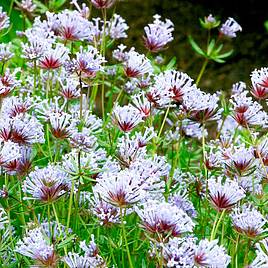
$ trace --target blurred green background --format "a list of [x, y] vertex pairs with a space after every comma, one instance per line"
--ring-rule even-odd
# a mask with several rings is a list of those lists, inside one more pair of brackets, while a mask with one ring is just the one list
[[[267, 1], [255, 1], [251, 0], [239, 1], [230, 1], [194, 0], [190, 1], [180, 0], [125, 0], [117, 4], [116, 12], [123, 16], [127, 21], [130, 27], [128, 40], [121, 40], [130, 47], [133, 46], [137, 47], [138, 51], [145, 52], [142, 43], [143, 27], [152, 21], [152, 16], [157, 13], [164, 18], [168, 18], [172, 20], [175, 26], [174, 41], [170, 44], [168, 49], [161, 53], [166, 57], [166, 61], [170, 60], [175, 55], [177, 59], [177, 68], [187, 73], [195, 79], [202, 65], [202, 59], [193, 52], [188, 42], [187, 37], [190, 33], [198, 42], [205, 44], [206, 40], [206, 33], [200, 26], [199, 19], [210, 14], [217, 16], [224, 22], [229, 16], [234, 18], [239, 22], [243, 29], [242, 33], [238, 33], [238, 37], [229, 41], [227, 47], [235, 50], [234, 54], [229, 58], [225, 64], [210, 63], [199, 86], [205, 90], [214, 91], [219, 89], [228, 90], [234, 82], [241, 80], [249, 83], [249, 76], [251, 71], [256, 68], [267, 66], [268, 46], [267, 32], [264, 26], [265, 21], [268, 19], [267, 6]], [[13, 26], [9, 34], [4, 37], [2, 41], [6, 42], [15, 36], [15, 30], [22, 30], [22, 21], [19, 11], [13, 8], [11, 12], [11, 19]], [[11, 0], [0, 0], [0, 5], [3, 6], [5, 11], [9, 11]], [[94, 17], [102, 14], [98, 11], [94, 11]], [[69, 0], [67, 0], [65, 6], [69, 7]], [[84, 0], [78, 2], [83, 2], [90, 3]]]

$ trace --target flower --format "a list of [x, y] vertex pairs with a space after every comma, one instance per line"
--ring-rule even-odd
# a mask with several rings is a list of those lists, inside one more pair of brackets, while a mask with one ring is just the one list
[[79, 12], [82, 17], [86, 19], [88, 19], [90, 15], [90, 10], [86, 5], [85, 3], [82, 3], [82, 7], [81, 9], [77, 2], [77, 0], [73, 0], [69, 3], [72, 4], [73, 4]]
[[150, 24], [144, 28], [145, 32], [145, 36], [143, 36], [144, 43], [146, 48], [150, 51], [153, 52], [157, 52], [165, 48], [166, 45], [173, 40], [172, 32], [174, 31], [173, 23], [170, 20], [166, 19], [165, 22], [160, 20], [161, 16], [157, 15], [154, 15], [154, 20], [153, 24]]
[[236, 37], [236, 32], [241, 31], [242, 31], [242, 28], [233, 18], [229, 17], [223, 25], [222, 25], [220, 29], [220, 33], [228, 37], [232, 38]]
[[41, 56], [38, 61], [38, 65], [43, 69], [50, 70], [56, 69], [60, 67], [65, 63], [68, 58], [68, 56], [69, 50], [62, 44], [57, 43], [55, 47], [56, 48], [49, 47], [44, 51], [44, 55]]
[[55, 251], [54, 247], [48, 242], [49, 240], [45, 235], [41, 227], [39, 227], [34, 229], [27, 232], [23, 239], [18, 241], [16, 245], [15, 252], [17, 252], [34, 260], [36, 260], [39, 265], [43, 267], [57, 267], [58, 258]]
[[113, 50], [112, 57], [113, 55], [113, 58], [121, 62], [123, 62], [127, 61], [127, 60], [129, 56], [128, 57], [128, 52], [123, 51], [126, 49], [126, 46], [122, 44], [120, 44], [117, 49]]
[[71, 252], [68, 252], [68, 255], [63, 258], [63, 261], [67, 264], [69, 268], [92, 268], [91, 264], [89, 263], [88, 258], [84, 256], [80, 256], [79, 254]]
[[125, 75], [128, 77], [136, 78], [141, 76], [145, 74], [149, 74], [153, 72], [153, 69], [151, 65], [150, 61], [145, 55], [137, 53], [134, 49], [133, 47], [127, 54], [127, 58], [125, 62], [124, 63], [124, 67]]
[[23, 184], [23, 192], [32, 196], [25, 199], [34, 199], [39, 200], [45, 202], [51, 202], [56, 200], [68, 191], [71, 187], [71, 182], [69, 177], [67, 173], [63, 171], [57, 166], [50, 165], [44, 168], [37, 168], [29, 174]]
[[49, 120], [51, 127], [51, 132], [54, 137], [60, 139], [64, 139], [70, 137], [73, 132], [75, 131], [76, 121], [72, 119], [72, 117], [70, 114], [62, 112], [63, 113], [53, 113], [49, 116]]
[[176, 206], [170, 204], [165, 202], [148, 201], [148, 202], [144, 204], [144, 209], [137, 208], [136, 211], [138, 215], [141, 219], [141, 226], [147, 231], [152, 234], [159, 235], [162, 242], [169, 236], [179, 236], [184, 233], [193, 231], [194, 224], [190, 217], [181, 209]]
[[107, 9], [111, 7], [112, 7], [112, 6], [115, 2], [115, 0], [91, 0], [91, 2], [96, 8], [101, 9]]
[[268, 117], [266, 112], [262, 110], [263, 108], [259, 103], [255, 102], [253, 102], [251, 98], [246, 96], [247, 92], [245, 90], [244, 92], [232, 95], [232, 99], [230, 101], [233, 106], [233, 117], [237, 122], [237, 123], [243, 127], [262, 126], [266, 126], [267, 124], [267, 117]]
[[218, 211], [229, 210], [240, 200], [245, 197], [245, 193], [243, 189], [239, 186], [237, 182], [227, 178], [224, 182], [222, 177], [218, 177], [217, 179], [215, 178], [210, 178], [208, 181], [209, 199], [212, 204]]
[[78, 11], [76, 11], [64, 10], [64, 11], [58, 14], [57, 16], [57, 20], [58, 24], [56, 30], [58, 36], [66, 42], [67, 41], [86, 40], [90, 37], [91, 33], [91, 23], [86, 19], [82, 17]]
[[238, 232], [245, 235], [250, 238], [254, 238], [259, 235], [266, 231], [266, 229], [263, 229], [264, 225], [268, 222], [267, 221], [261, 213], [250, 204], [245, 204], [241, 207], [243, 208], [238, 207], [234, 208], [232, 214], [231, 212], [231, 217], [233, 225], [237, 232]]
[[33, 0], [22, 0], [21, 3], [17, 3], [18, 6], [20, 10], [26, 13], [33, 13], [37, 6], [31, 1]]
[[108, 23], [109, 33], [110, 37], [113, 39], [127, 38], [127, 36], [126, 32], [129, 28], [127, 24], [126, 23], [125, 19], [123, 19], [120, 15], [116, 14], [115, 13]]
[[128, 132], [133, 130], [139, 123], [143, 121], [142, 116], [138, 109], [137, 109], [133, 106], [129, 104], [121, 107], [116, 103], [112, 112], [112, 122], [119, 127], [120, 130], [124, 132]]
[[114, 174], [107, 173], [103, 173], [101, 179], [99, 179], [93, 189], [93, 193], [100, 196], [103, 200], [115, 206], [120, 207], [127, 207], [133, 205], [142, 200], [145, 194], [143, 188], [140, 184], [140, 179], [135, 172], [129, 170], [125, 170]]
[[61, 83], [61, 87], [60, 94], [67, 100], [76, 99], [80, 97], [80, 90], [78, 87], [79, 82], [71, 78], [66, 78], [64, 82], [60, 79], [59, 78], [60, 85]]
[[90, 209], [92, 212], [98, 219], [100, 221], [100, 225], [107, 226], [111, 226], [111, 225], [116, 223], [120, 223], [120, 215], [119, 208], [109, 203], [104, 200], [102, 200], [100, 195], [96, 195], [96, 193], [92, 198], [90, 202]]
[[6, 213], [4, 209], [1, 207], [0, 208], [0, 230], [6, 229], [4, 228], [7, 226], [5, 226], [8, 222], [8, 218]]
[[231, 260], [230, 256], [226, 254], [226, 250], [221, 246], [217, 246], [218, 240], [208, 241], [210, 240], [205, 239], [200, 241], [197, 247], [196, 247], [194, 256], [195, 264], [199, 267], [209, 267], [224, 268], [228, 267], [229, 264]]
[[146, 97], [144, 92], [141, 92], [141, 93], [133, 95], [132, 98], [132, 102], [135, 108], [140, 111], [142, 118], [143, 119], [144, 119], [150, 116], [151, 112], [151, 105], [147, 98]]
[[248, 267], [249, 268], [266, 268], [268, 265], [268, 238], [266, 238], [257, 243], [256, 246], [257, 250], [256, 251], [257, 256], [256, 257], [253, 261]]
[[268, 96], [268, 68], [266, 67], [267, 68], [255, 69], [251, 74], [251, 79], [252, 85], [251, 94], [257, 99], [266, 99]]
[[229, 152], [228, 157], [228, 158], [225, 162], [228, 172], [233, 173], [239, 175], [239, 176], [248, 174], [254, 169], [255, 165], [254, 161], [255, 159], [254, 157], [252, 148], [246, 148], [243, 146], [237, 147], [239, 148], [234, 147], [234, 151], [233, 152]]
[[1, 142], [0, 145], [0, 166], [2, 166], [9, 162], [10, 162], [17, 159], [21, 156], [20, 149], [18, 145], [10, 141], [5, 141], [7, 142]]
[[15, 69], [12, 74], [10, 70], [11, 69], [6, 69], [3, 75], [1, 76], [0, 77], [0, 99], [4, 98], [16, 87], [20, 84], [20, 81], [16, 79], [16, 75], [19, 70], [20, 69]]
[[163, 248], [163, 256], [167, 266], [165, 267], [174, 268], [184, 267], [187, 268], [193, 268], [194, 266], [194, 255], [196, 244], [195, 246], [196, 239], [190, 236], [188, 237], [178, 237], [170, 238], [168, 242], [162, 246]]
[[88, 45], [86, 49], [83, 49], [83, 47], [80, 47], [80, 52], [76, 53], [76, 58], [71, 61], [67, 62], [65, 66], [68, 72], [75, 72], [79, 75], [82, 75], [86, 77], [95, 77], [95, 76], [98, 71], [103, 71], [102, 63], [104, 63], [105, 59], [100, 55], [97, 49], [92, 46]]
[[16, 143], [21, 144], [28, 145], [36, 143], [44, 143], [45, 141], [44, 137], [43, 126], [35, 117], [31, 116], [28, 114], [20, 114], [10, 121], [11, 122], [10, 126], [11, 132], [10, 130], [11, 135], [10, 140]]
[[2, 43], [4, 44], [0, 44], [0, 62], [5, 62], [12, 58], [14, 55], [13, 51], [12, 53], [11, 50], [11, 43], [6, 43], [8, 44]]
[[2, 6], [0, 6], [0, 31], [4, 29], [9, 27], [10, 23], [10, 20], [6, 13], [5, 11], [4, 13]]

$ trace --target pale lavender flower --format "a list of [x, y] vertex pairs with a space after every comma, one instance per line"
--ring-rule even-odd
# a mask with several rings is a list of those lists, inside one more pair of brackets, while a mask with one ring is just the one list
[[209, 200], [215, 208], [216, 210], [221, 211], [226, 210], [230, 210], [238, 201], [242, 199], [246, 196], [245, 193], [244, 189], [240, 186], [239, 186], [237, 182], [232, 180], [228, 178], [224, 181], [225, 180], [221, 177], [216, 178], [210, 178], [208, 181]]
[[128, 132], [133, 130], [137, 125], [143, 121], [142, 116], [138, 109], [129, 104], [129, 105], [122, 106], [122, 107], [117, 104], [116, 103], [112, 112], [112, 122], [116, 125], [117, 125], [120, 130], [124, 132]]
[[225, 162], [226, 167], [229, 172], [236, 174], [240, 176], [249, 174], [255, 166], [255, 159], [253, 153], [253, 149], [251, 148], [247, 148], [246, 149], [244, 145], [238, 147], [234, 147], [234, 150], [229, 152], [228, 156], [226, 155], [228, 158]]
[[12, 53], [11, 50], [11, 43], [4, 43], [0, 44], [0, 62], [5, 62], [12, 58], [14, 55], [13, 51]]
[[235, 94], [239, 94], [245, 91], [246, 87], [246, 84], [242, 81], [240, 81], [232, 85], [232, 91], [231, 91], [233, 95]]
[[17, 68], [12, 72], [11, 73], [10, 69], [6, 69], [3, 75], [1, 76], [0, 77], [0, 99], [1, 99], [5, 97], [10, 94], [12, 90], [20, 84], [20, 82], [21, 81], [17, 80], [16, 75], [20, 70], [21, 69]]
[[127, 38], [127, 36], [126, 32], [129, 28], [127, 24], [126, 23], [125, 19], [123, 19], [120, 15], [116, 14], [115, 13], [108, 23], [109, 33], [110, 37], [113, 39]]
[[62, 44], [57, 43], [55, 47], [56, 48], [49, 47], [45, 50], [44, 54], [38, 60], [38, 66], [43, 69], [47, 70], [51, 70], [56, 69], [60, 67], [68, 60], [69, 56], [68, 57], [69, 50]]
[[120, 213], [119, 208], [101, 199], [101, 196], [98, 194], [94, 194], [90, 201], [90, 209], [94, 215], [99, 219], [100, 225], [105, 226], [110, 226], [117, 223], [120, 223]]
[[196, 239], [192, 237], [176, 237], [169, 239], [168, 243], [164, 244], [163, 247], [163, 256], [165, 260], [167, 263], [167, 267], [170, 268], [193, 268], [194, 266], [194, 256], [195, 250], [196, 244], [195, 246]]
[[157, 15], [154, 15], [154, 23], [150, 24], [144, 28], [145, 32], [145, 36], [143, 37], [145, 46], [149, 51], [153, 52], [157, 52], [165, 48], [167, 44], [173, 40], [173, 38], [172, 34], [174, 30], [174, 26], [172, 22], [170, 20], [166, 19], [165, 21], [161, 21], [161, 16]]
[[34, 260], [36, 260], [38, 265], [44, 267], [56, 267], [58, 259], [58, 258], [55, 251], [54, 246], [49, 243], [49, 240], [43, 232], [42, 228], [41, 227], [33, 229], [27, 232], [23, 239], [18, 241], [16, 245], [15, 252], [17, 252]]
[[83, 18], [79, 12], [77, 11], [63, 10], [65, 11], [63, 11], [57, 15], [58, 22], [58, 26], [56, 30], [57, 36], [58, 36], [66, 42], [67, 41], [86, 40], [90, 37], [91, 33], [91, 24], [87, 19]]
[[197, 217], [197, 213], [194, 207], [192, 202], [189, 200], [186, 189], [182, 191], [177, 193], [175, 193], [169, 196], [168, 201], [171, 204], [176, 206], [181, 209], [189, 216], [193, 218]]
[[1, 142], [0, 145], [0, 166], [2, 166], [8, 163], [9, 162], [13, 161], [17, 159], [21, 156], [20, 149], [18, 145], [10, 141], [6, 141], [8, 142]]
[[230, 101], [233, 106], [233, 115], [232, 115], [237, 122], [237, 123], [243, 127], [260, 126], [264, 126], [264, 128], [267, 124], [268, 118], [267, 114], [264, 110], [263, 112], [263, 107], [258, 103], [257, 102], [253, 102], [251, 97], [246, 97], [247, 93], [245, 90], [244, 92], [237, 94], [233, 95], [231, 100]]
[[266, 66], [265, 68], [257, 69], [254, 70], [251, 74], [251, 79], [252, 85], [251, 94], [256, 98], [260, 100], [261, 99], [266, 99], [268, 96], [268, 69]]
[[92, 46], [88, 45], [86, 49], [83, 49], [83, 47], [80, 47], [80, 51], [76, 54], [76, 58], [71, 61], [67, 62], [65, 66], [68, 72], [75, 72], [78, 74], [76, 75], [81, 75], [85, 77], [89, 77], [91, 78], [95, 77], [96, 73], [99, 71], [103, 71], [103, 67], [102, 65], [105, 61], [105, 60], [99, 53], [97, 49]]
[[194, 255], [195, 264], [199, 267], [208, 267], [223, 268], [227, 268], [229, 264], [231, 261], [231, 257], [226, 253], [226, 249], [222, 246], [218, 246], [218, 240], [214, 240], [210, 241], [206, 239], [202, 240], [201, 240], [195, 250], [195, 257]]
[[34, 116], [30, 116], [29, 114], [20, 114], [14, 118], [11, 122], [11, 141], [20, 144], [28, 145], [36, 143], [43, 143], [45, 142], [44, 135], [43, 126]]
[[94, 194], [100, 195], [103, 200], [116, 206], [121, 207], [126, 207], [131, 206], [137, 203], [144, 198], [145, 192], [143, 188], [140, 184], [140, 179], [135, 172], [129, 170], [125, 170], [117, 173], [118, 174], [103, 173], [101, 179], [99, 179], [93, 189]]
[[112, 57], [113, 55], [113, 58], [121, 62], [123, 62], [127, 61], [127, 60], [129, 56], [128, 57], [128, 52], [124, 51], [126, 48], [126, 46], [122, 44], [120, 44], [117, 49], [113, 50]]
[[178, 208], [178, 207], [165, 202], [147, 201], [149, 202], [145, 203], [143, 208], [137, 208], [136, 211], [138, 215], [141, 219], [141, 224], [144, 229], [153, 235], [158, 234], [161, 238], [163, 242], [168, 236], [179, 236], [185, 233], [193, 231], [194, 224], [190, 217], [181, 209]]
[[26, 13], [33, 13], [35, 10], [37, 6], [34, 4], [32, 0], [23, 0], [19, 3], [18, 4], [19, 9]]
[[231, 212], [231, 217], [233, 225], [237, 232], [238, 232], [245, 235], [250, 238], [254, 238], [259, 235], [267, 231], [268, 230], [263, 228], [266, 223], [267, 225], [267, 219], [256, 209], [251, 205], [253, 204], [244, 204], [241, 208], [239, 207], [234, 208], [232, 214]]
[[3, 11], [3, 7], [1, 5], [0, 8], [0, 31], [9, 27], [10, 23], [10, 21], [9, 17], [8, 17], [6, 12]]
[[124, 63], [124, 67], [125, 75], [128, 77], [134, 78], [139, 77], [145, 74], [149, 74], [153, 72], [153, 69], [149, 59], [144, 55], [142, 54], [140, 54], [133, 49], [131, 49], [127, 54], [127, 59]]
[[143, 119], [144, 119], [150, 116], [151, 112], [151, 104], [146, 97], [144, 92], [141, 92], [141, 93], [133, 95], [132, 98], [132, 102], [135, 107], [138, 111], [139, 110], [141, 114]]
[[80, 97], [80, 88], [78, 87], [79, 83], [77, 80], [70, 78], [66, 78], [63, 82], [60, 78], [59, 81], [61, 85], [61, 87], [60, 94], [67, 100], [76, 99]]
[[8, 224], [8, 219], [6, 211], [1, 207], [0, 208], [0, 230], [1, 230], [5, 229], [7, 222]]
[[236, 37], [236, 32], [241, 31], [242, 31], [242, 28], [233, 18], [229, 17], [223, 25], [222, 25], [220, 29], [220, 33], [228, 37], [232, 38]]
[[68, 252], [68, 255], [63, 258], [63, 261], [67, 264], [69, 268], [93, 268], [88, 260], [88, 258], [84, 256], [80, 256], [79, 254], [71, 252]]
[[37, 168], [29, 174], [23, 184], [23, 193], [31, 195], [24, 198], [29, 199], [35, 199], [44, 202], [48, 202], [55, 201], [71, 189], [71, 181], [67, 173], [61, 170], [59, 166], [54, 166], [50, 165], [44, 168]]
[[75, 130], [77, 124], [76, 120], [72, 119], [72, 115], [67, 113], [61, 112], [63, 113], [54, 113], [50, 114], [49, 118], [49, 122], [51, 127], [51, 132], [54, 137], [60, 139], [64, 139], [70, 137], [71, 135]]
[[257, 243], [256, 246], [257, 250], [256, 251], [257, 256], [256, 257], [253, 261], [248, 267], [249, 268], [267, 268], [268, 266], [268, 238], [266, 238]]
[[90, 15], [90, 9], [87, 7], [85, 3], [82, 3], [82, 8], [79, 6], [77, 0], [73, 0], [69, 3], [72, 4], [73, 4], [79, 12], [82, 17], [86, 19], [88, 19]]

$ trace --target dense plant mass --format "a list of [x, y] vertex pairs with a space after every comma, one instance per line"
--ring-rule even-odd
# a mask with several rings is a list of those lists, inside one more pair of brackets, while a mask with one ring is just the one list
[[[26, 28], [8, 43], [0, 43], [0, 176], [0, 267], [69, 267], [73, 268], [102, 267], [186, 267], [222, 267], [268, 268], [267, 208], [268, 198], [268, 147], [267, 128], [268, 68], [252, 70], [250, 86], [241, 81], [234, 84], [231, 90], [208, 93], [198, 87], [199, 81], [205, 77], [206, 66], [212, 61], [223, 63], [233, 53], [229, 49], [232, 40], [243, 28], [231, 17], [223, 23], [211, 15], [199, 20], [208, 37], [206, 44], [199, 44], [189, 35], [189, 47], [205, 60], [195, 80], [176, 68], [176, 60], [164, 58], [164, 51], [173, 39], [175, 25], [168, 19], [155, 15], [141, 33], [144, 51], [128, 48], [121, 43], [131, 28], [116, 11], [121, 3], [114, 0], [91, 0], [88, 6], [75, 1], [48, 1], [47, 6], [37, 1], [24, 0], [13, 5], [21, 11]], [[12, 27], [7, 11], [0, 7], [0, 36], [4, 36]], [[98, 13], [100, 17], [91, 17], [94, 9]]]

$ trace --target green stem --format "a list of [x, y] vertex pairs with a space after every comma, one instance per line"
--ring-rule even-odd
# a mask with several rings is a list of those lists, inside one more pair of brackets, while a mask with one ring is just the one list
[[[215, 220], [213, 228], [215, 230], [212, 230], [210, 241], [211, 239], [211, 241], [214, 240], [214, 239], [216, 235], [220, 224], [225, 214], [225, 210], [224, 209], [221, 213], [220, 217], [217, 221]], [[219, 215], [219, 214], [220, 213], [216, 214]]]
[[208, 63], [208, 59], [206, 57], [205, 61], [204, 61], [198, 76], [196, 81], [196, 85], [197, 87], [203, 75], [205, 70]]
[[167, 109], [165, 114], [163, 120], [161, 127], [158, 133], [157, 140], [160, 138], [162, 132], [167, 118], [170, 108], [170, 107], [169, 105], [168, 109]]
[[128, 244], [126, 233], [124, 219], [122, 209], [120, 206], [120, 210], [121, 224], [123, 236], [124, 242], [125, 240], [125, 245], [126, 249], [129, 262], [129, 266], [130, 268], [134, 268], [133, 266], [131, 257], [129, 249]]

